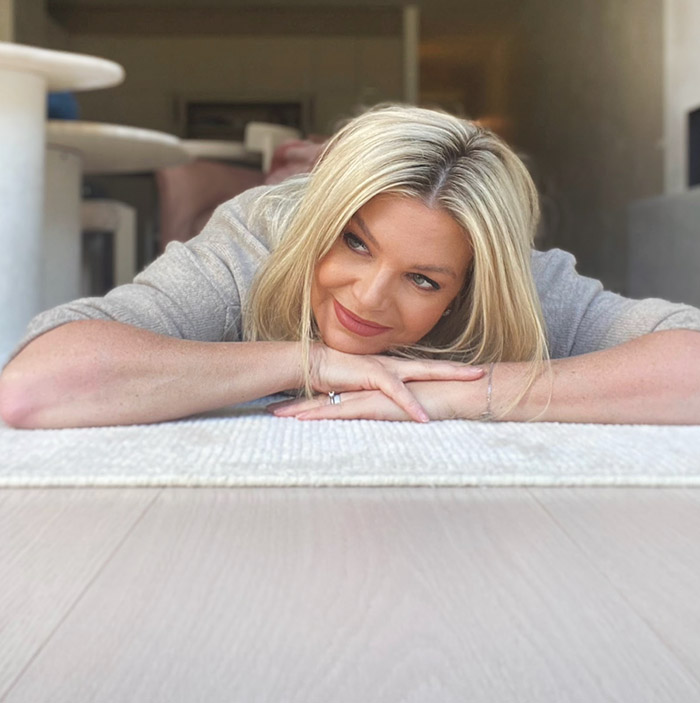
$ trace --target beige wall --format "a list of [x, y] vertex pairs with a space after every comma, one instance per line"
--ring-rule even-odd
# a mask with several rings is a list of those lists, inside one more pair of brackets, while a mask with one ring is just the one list
[[35, 46], [62, 49], [66, 49], [66, 34], [59, 25], [48, 16], [46, 9], [46, 0], [0, 0], [0, 40], [11, 41]]
[[36, 46], [46, 46], [46, 26], [47, 22], [45, 6], [46, 4], [45, 0], [15, 0], [15, 41], [25, 44]]
[[685, 191], [687, 182], [687, 112], [700, 107], [700, 3], [696, 0], [665, 0], [665, 36], [664, 59], [665, 81], [664, 118], [664, 140], [665, 150], [664, 171], [665, 193], [670, 194]]
[[347, 36], [329, 37], [280, 36], [230, 37], [151, 37], [90, 35], [69, 35], [69, 49], [112, 59], [125, 67], [126, 80], [119, 88], [80, 95], [83, 118], [129, 124], [180, 134], [181, 123], [178, 107], [182, 98], [231, 101], [262, 97], [273, 99], [310, 96], [313, 106], [312, 131], [327, 132], [339, 117], [346, 116], [357, 103], [400, 99], [402, 90], [401, 43], [400, 38]]
[[[578, 257], [581, 271], [602, 279], [609, 287], [623, 292], [627, 260], [626, 213], [629, 202], [662, 193], [664, 168], [663, 14], [661, 0], [429, 0], [422, 5], [421, 31], [425, 47], [433, 47], [449, 35], [451, 50], [470, 59], [454, 83], [474, 85], [470, 92], [482, 96], [470, 106], [501, 115], [512, 127], [510, 135], [517, 147], [528, 154], [542, 178], [549, 229], [545, 244], [569, 249]], [[84, 118], [128, 123], [176, 132], [180, 123], [176, 108], [179, 96], [226, 95], [234, 99], [254, 93], [283, 94], [306, 92], [316, 95], [316, 131], [327, 131], [335, 119], [358, 103], [401, 97], [401, 54], [399, 38], [350, 36], [288, 36], [225, 37], [100, 35], [87, 33], [85, 24], [81, 32], [70, 32], [66, 48], [114, 59], [126, 67], [127, 81], [118, 89], [81, 94]], [[697, 21], [697, 0], [665, 0], [685, 12], [667, 46], [666, 59], [679, 53], [671, 48]], [[672, 155], [681, 127], [669, 109], [680, 110], [679, 98], [667, 98], [667, 125], [666, 178], [679, 157]], [[452, 87], [441, 83], [441, 67], [435, 63], [435, 78], [420, 76], [425, 94], [448, 95]], [[487, 59], [473, 58], [479, 41]], [[468, 102], [470, 95], [455, 91], [455, 99]], [[698, 97], [688, 87], [687, 101]], [[672, 96], [680, 94], [674, 86], [668, 86]], [[692, 38], [678, 46], [691, 47]]]
[[624, 293], [627, 263], [626, 220], [630, 202], [662, 192], [663, 85], [662, 80], [662, 8], [658, 0], [622, 0], [562, 2], [531, 0], [521, 4], [517, 47], [512, 68], [512, 110], [519, 146], [531, 156], [543, 175], [555, 206], [549, 208], [553, 229], [548, 243], [573, 251], [579, 260], [579, 271], [602, 279], [608, 287]]
[[13, 0], [0, 0], [0, 41], [14, 41], [14, 4]]
[[92, 92], [79, 96], [84, 118], [118, 122], [183, 134], [180, 108], [185, 100], [239, 101], [305, 99], [311, 104], [311, 132], [329, 132], [339, 118], [345, 117], [359, 105], [402, 98], [404, 87], [402, 41], [402, 14], [400, 8], [314, 8], [303, 6], [276, 8], [255, 7], [165, 8], [130, 5], [122, 8], [65, 6], [53, 5], [54, 17], [66, 31], [66, 49], [111, 59], [125, 66], [126, 82], [114, 90]]

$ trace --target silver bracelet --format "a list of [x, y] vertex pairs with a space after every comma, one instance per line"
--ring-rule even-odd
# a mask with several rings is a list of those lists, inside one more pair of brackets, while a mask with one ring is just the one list
[[487, 401], [486, 410], [478, 417], [482, 421], [493, 421], [492, 404], [493, 376], [493, 373], [495, 362], [489, 364], [487, 392]]

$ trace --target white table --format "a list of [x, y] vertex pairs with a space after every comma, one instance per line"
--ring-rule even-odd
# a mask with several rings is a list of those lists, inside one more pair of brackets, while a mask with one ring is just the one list
[[43, 49], [0, 41], [0, 198], [0, 309], [0, 365], [4, 362], [21, 336], [28, 321], [40, 308], [40, 257], [44, 179], [46, 91], [79, 91], [114, 86], [123, 80], [124, 71], [117, 63], [95, 57]]
[[177, 137], [161, 132], [127, 126], [79, 121], [49, 121], [47, 125], [45, 227], [42, 258], [44, 265], [43, 307], [48, 308], [80, 297], [81, 233], [81, 187], [83, 174], [109, 174], [142, 173], [186, 162], [191, 159]]

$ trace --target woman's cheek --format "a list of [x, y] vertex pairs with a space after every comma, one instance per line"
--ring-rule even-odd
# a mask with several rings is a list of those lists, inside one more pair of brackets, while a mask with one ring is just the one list
[[332, 289], [342, 285], [344, 280], [348, 277], [350, 262], [344, 261], [344, 257], [333, 251], [331, 251], [319, 264], [317, 268], [316, 277], [319, 286], [325, 289]]

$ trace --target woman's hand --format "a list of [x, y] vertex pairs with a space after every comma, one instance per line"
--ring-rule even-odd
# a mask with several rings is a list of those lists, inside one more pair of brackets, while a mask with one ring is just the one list
[[[320, 395], [310, 399], [302, 399], [273, 404], [267, 408], [278, 417], [294, 417], [301, 420], [336, 419], [366, 419], [396, 421], [404, 421], [413, 419], [403, 408], [381, 391], [376, 390], [342, 392], [341, 403], [330, 405], [327, 395]], [[453, 419], [459, 417], [477, 417], [485, 404], [486, 400], [482, 382], [466, 388], [466, 383], [451, 381], [410, 382], [407, 389], [418, 401], [432, 420]], [[469, 411], [466, 406], [472, 406]]]
[[[402, 416], [387, 419], [411, 419], [426, 423], [431, 417], [413, 393], [405, 384], [409, 381], [470, 381], [483, 378], [484, 368], [450, 361], [434, 360], [417, 360], [375, 355], [359, 355], [343, 353], [321, 344], [315, 344], [312, 348], [312, 385], [314, 390], [326, 394], [330, 391], [342, 393], [344, 402], [351, 391], [376, 391], [385, 397], [401, 412]], [[396, 414], [387, 404], [382, 403], [385, 413]], [[329, 398], [325, 395], [320, 398], [327, 403]]]

